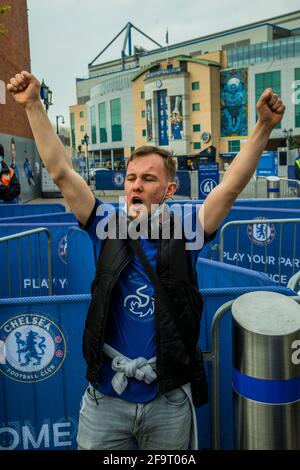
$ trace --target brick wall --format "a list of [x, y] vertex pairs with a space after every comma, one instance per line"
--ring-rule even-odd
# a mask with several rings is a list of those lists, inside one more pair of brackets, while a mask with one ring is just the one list
[[[0, 6], [5, 5], [11, 5], [11, 10], [0, 16], [0, 23], [4, 24], [7, 30], [6, 34], [0, 36], [0, 81], [7, 83], [11, 77], [22, 70], [26, 70], [30, 71], [30, 59], [27, 4], [27, 0], [0, 0]], [[32, 138], [32, 134], [30, 128], [26, 115], [22, 107], [13, 101], [13, 99], [7, 92], [6, 97], [6, 104], [0, 104], [0, 134], [8, 134], [21, 137]]]

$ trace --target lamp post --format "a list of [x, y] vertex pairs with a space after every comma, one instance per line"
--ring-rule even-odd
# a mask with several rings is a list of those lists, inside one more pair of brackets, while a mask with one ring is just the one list
[[87, 184], [90, 185], [90, 179], [89, 162], [89, 154], [88, 150], [89, 140], [89, 136], [85, 133], [84, 137], [84, 141], [86, 145], [86, 150], [87, 166]]
[[59, 127], [58, 122], [61, 117], [62, 119], [62, 124], [64, 124], [65, 123], [64, 118], [64, 116], [62, 115], [58, 115], [60, 116], [56, 116], [56, 132], [58, 136], [59, 134]]
[[282, 130], [284, 131], [282, 131], [286, 140], [286, 146], [288, 150], [290, 147], [293, 135], [293, 129], [291, 128], [287, 130], [286, 128], [284, 129]]
[[49, 107], [53, 104], [52, 101], [52, 92], [49, 87], [45, 84], [44, 80], [42, 80], [42, 82], [40, 90], [40, 95], [42, 100], [43, 100], [46, 111], [47, 114]]

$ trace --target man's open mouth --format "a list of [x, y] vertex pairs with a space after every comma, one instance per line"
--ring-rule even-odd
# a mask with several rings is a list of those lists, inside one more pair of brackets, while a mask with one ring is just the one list
[[137, 196], [134, 196], [132, 199], [132, 204], [133, 208], [137, 210], [142, 208], [143, 202], [141, 198]]

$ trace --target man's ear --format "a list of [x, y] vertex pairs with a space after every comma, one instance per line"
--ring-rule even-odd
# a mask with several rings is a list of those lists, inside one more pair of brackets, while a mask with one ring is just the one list
[[165, 197], [167, 199], [172, 198], [172, 197], [176, 191], [177, 189], [177, 184], [174, 180], [173, 182], [169, 183], [168, 189]]

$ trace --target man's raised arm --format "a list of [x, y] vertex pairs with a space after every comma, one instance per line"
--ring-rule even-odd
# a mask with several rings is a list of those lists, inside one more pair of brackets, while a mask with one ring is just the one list
[[225, 218], [235, 200], [249, 182], [256, 169], [261, 155], [268, 141], [273, 128], [281, 121], [285, 111], [285, 107], [277, 95], [273, 93], [271, 89], [266, 89], [257, 103], [258, 120], [255, 126], [251, 132], [247, 142], [239, 153], [235, 158], [229, 168], [226, 172], [221, 183], [209, 194], [200, 210], [204, 212], [204, 227], [205, 231], [208, 235], [214, 232], [218, 228]]
[[12, 78], [7, 86], [8, 90], [14, 98], [16, 102], [22, 105], [26, 112], [40, 156], [51, 177], [63, 194], [71, 209], [79, 221], [83, 224], [86, 222], [94, 206], [95, 199], [92, 192], [84, 180], [74, 170], [70, 159], [61, 141], [54, 131], [40, 99], [40, 84], [34, 75], [24, 71]]

